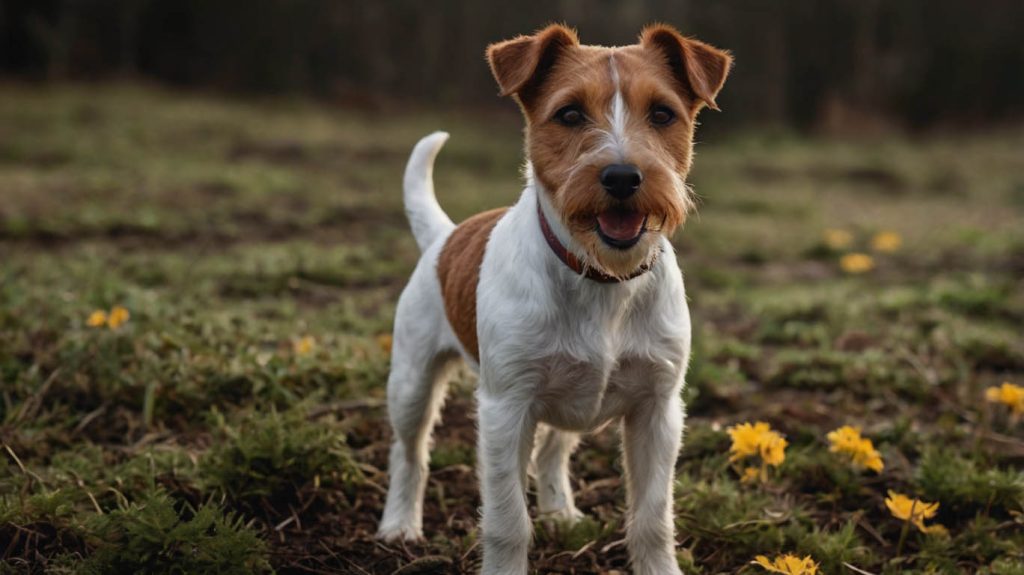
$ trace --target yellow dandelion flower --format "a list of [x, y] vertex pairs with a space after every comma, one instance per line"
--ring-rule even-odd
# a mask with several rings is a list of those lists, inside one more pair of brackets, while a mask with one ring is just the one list
[[884, 463], [879, 452], [874, 447], [870, 439], [861, 437], [861, 431], [858, 427], [844, 426], [826, 434], [830, 444], [830, 451], [834, 453], [841, 453], [849, 456], [853, 465], [857, 467], [870, 469], [876, 472], [881, 472], [884, 467]]
[[376, 341], [381, 350], [386, 353], [390, 353], [392, 349], [393, 342], [393, 338], [391, 334], [381, 334], [376, 337]]
[[121, 306], [115, 306], [110, 311], [107, 317], [107, 324], [110, 329], [116, 329], [130, 318], [130, 314], [128, 310]]
[[785, 449], [789, 443], [777, 433], [773, 431], [765, 435], [760, 447], [760, 453], [762, 461], [766, 464], [777, 467], [783, 463], [785, 459]]
[[985, 395], [987, 400], [994, 403], [1001, 403], [1010, 408], [1015, 415], [1020, 415], [1024, 414], [1024, 387], [1019, 386], [1005, 381], [1001, 386], [988, 388]]
[[937, 513], [940, 503], [929, 503], [889, 490], [885, 503], [894, 517], [911, 523], [924, 533], [936, 534], [945, 533], [945, 528], [939, 525], [925, 526], [923, 520], [933, 518]]
[[861, 253], [851, 253], [845, 255], [840, 258], [840, 266], [843, 271], [850, 274], [859, 274], [867, 272], [874, 268], [874, 259], [869, 255]]
[[743, 423], [726, 429], [732, 439], [732, 444], [730, 448], [730, 461], [734, 462], [759, 455], [761, 462], [760, 470], [756, 467], [747, 467], [741, 470], [737, 468], [737, 472], [741, 474], [741, 483], [751, 483], [758, 479], [765, 481], [767, 477], [767, 466], [779, 466], [785, 461], [785, 452], [788, 442], [777, 432], [771, 429], [770, 424], [763, 422], [757, 422], [753, 424]]
[[107, 324], [107, 313], [103, 310], [95, 310], [87, 317], [86, 324], [91, 327], [101, 327]]
[[890, 231], [883, 231], [874, 235], [871, 243], [872, 247], [875, 251], [888, 253], [898, 250], [902, 245], [902, 238], [898, 233]]
[[293, 341], [293, 352], [299, 356], [306, 356], [312, 353], [316, 346], [316, 340], [311, 336], [304, 336]]
[[730, 461], [734, 461], [759, 454], [762, 437], [767, 433], [771, 432], [769, 424], [764, 422], [756, 422], [755, 424], [745, 423], [727, 428], [727, 432], [732, 440]]
[[823, 240], [828, 247], [833, 250], [842, 250], [847, 248], [853, 243], [853, 237], [851, 233], [845, 230], [839, 229], [825, 229], [823, 236]]
[[759, 566], [772, 573], [778, 573], [788, 575], [817, 575], [819, 566], [809, 555], [801, 558], [791, 554], [784, 555], [776, 556], [773, 560], [769, 560], [767, 556], [759, 555], [751, 563]]
[[920, 500], [914, 499], [902, 494], [889, 490], [885, 503], [893, 515], [898, 519], [915, 521], [918, 520], [929, 519], [935, 516], [939, 507], [939, 503], [928, 503]]

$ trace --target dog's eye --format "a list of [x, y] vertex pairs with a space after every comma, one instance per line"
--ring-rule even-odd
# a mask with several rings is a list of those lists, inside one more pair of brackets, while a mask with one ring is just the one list
[[554, 119], [561, 124], [565, 126], [572, 127], [581, 125], [586, 119], [581, 109], [578, 105], [569, 105], [558, 110], [555, 114]]
[[652, 107], [650, 114], [650, 120], [652, 124], [659, 126], [666, 126], [672, 124], [676, 118], [676, 114], [671, 109], [666, 106], [660, 105]]

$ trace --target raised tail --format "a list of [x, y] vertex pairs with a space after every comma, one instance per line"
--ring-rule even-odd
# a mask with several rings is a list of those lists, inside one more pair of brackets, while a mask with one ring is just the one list
[[423, 138], [417, 143], [412, 152], [405, 171], [403, 196], [406, 215], [410, 223], [414, 237], [422, 252], [440, 236], [449, 232], [455, 227], [453, 222], [441, 208], [435, 196], [432, 176], [434, 160], [448, 138], [449, 133], [438, 131]]

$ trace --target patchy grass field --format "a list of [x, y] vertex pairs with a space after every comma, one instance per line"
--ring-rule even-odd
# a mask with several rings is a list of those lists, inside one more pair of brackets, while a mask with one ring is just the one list
[[[508, 204], [518, 195], [519, 129], [515, 116], [366, 113], [288, 101], [240, 102], [129, 86], [45, 89], [0, 85], [0, 401], [0, 573], [472, 573], [477, 562], [472, 381], [467, 374], [453, 392], [437, 435], [426, 502], [427, 543], [389, 548], [371, 539], [382, 503], [389, 432], [382, 403], [393, 305], [418, 255], [400, 205], [400, 173], [415, 139], [438, 127], [453, 132], [436, 172], [440, 200], [457, 220], [484, 208]], [[984, 135], [858, 142], [806, 141], [786, 136], [722, 137], [701, 146], [692, 181], [703, 200], [700, 214], [675, 238], [693, 308], [696, 347], [687, 390], [688, 430], [675, 488], [680, 562], [687, 573], [759, 573], [755, 555], [810, 555], [824, 573], [1024, 573], [1024, 400], [985, 392], [1005, 381], [1024, 385], [1024, 131]], [[580, 506], [591, 518], [573, 530], [539, 529], [531, 560], [539, 573], [624, 572], [621, 469], [613, 430], [588, 439], [572, 463]], [[764, 420], [789, 441], [761, 476], [756, 457], [730, 461], [730, 426]], [[859, 426], [884, 463], [880, 472], [854, 467], [848, 454], [830, 452], [827, 434], [843, 425]], [[884, 502], [889, 489], [940, 507], [916, 526], [895, 517]]]

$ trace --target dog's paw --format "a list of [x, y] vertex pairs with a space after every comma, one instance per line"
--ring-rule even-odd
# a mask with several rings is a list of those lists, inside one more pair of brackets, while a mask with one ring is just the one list
[[538, 515], [538, 522], [543, 529], [553, 536], [557, 536], [572, 533], [576, 527], [587, 522], [589, 518], [583, 513], [573, 506], [550, 511], [540, 511]]
[[566, 526], [573, 526], [580, 522], [585, 516], [581, 511], [574, 506], [568, 506], [557, 509], [548, 511], [544, 510], [539, 511], [540, 519], [543, 521]]
[[414, 542], [422, 539], [423, 535], [421, 530], [408, 526], [401, 525], [395, 526], [384, 526], [382, 525], [376, 534], [376, 538], [386, 543]]
[[682, 571], [675, 562], [670, 564], [658, 566], [634, 566], [634, 575], [682, 575]]

